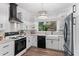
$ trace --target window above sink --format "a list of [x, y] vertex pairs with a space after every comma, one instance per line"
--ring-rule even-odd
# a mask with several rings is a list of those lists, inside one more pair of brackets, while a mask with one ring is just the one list
[[55, 21], [48, 21], [46, 22], [39, 22], [38, 25], [38, 30], [41, 31], [56, 31], [57, 29], [57, 22]]

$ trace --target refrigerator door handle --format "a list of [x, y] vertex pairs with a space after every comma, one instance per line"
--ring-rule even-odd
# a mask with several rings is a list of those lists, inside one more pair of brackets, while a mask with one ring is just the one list
[[67, 39], [67, 24], [65, 22], [64, 31], [64, 40], [66, 43]]

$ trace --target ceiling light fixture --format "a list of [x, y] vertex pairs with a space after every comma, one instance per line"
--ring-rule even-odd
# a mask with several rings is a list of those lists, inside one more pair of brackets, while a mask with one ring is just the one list
[[41, 5], [42, 9], [43, 10], [38, 12], [39, 16], [36, 18], [41, 19], [48, 19], [48, 16], [46, 15], [48, 15], [46, 10], [44, 10], [44, 4], [42, 3]]

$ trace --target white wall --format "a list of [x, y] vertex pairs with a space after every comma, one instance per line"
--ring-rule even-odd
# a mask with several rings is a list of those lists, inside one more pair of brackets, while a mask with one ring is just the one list
[[76, 4], [76, 12], [74, 16], [76, 17], [76, 25], [74, 25], [74, 54], [78, 56], [79, 56], [79, 4]]
[[[71, 13], [72, 13], [72, 7], [69, 7], [69, 8], [62, 10], [62, 13], [54, 16], [55, 15], [51, 15], [47, 16], [50, 18], [46, 20], [45, 18], [45, 20], [41, 19], [34, 18], [33, 21], [34, 25], [35, 23], [35, 28], [36, 28], [38, 32], [38, 22], [47, 21], [57, 21], [57, 31], [63, 30], [64, 26], [64, 21], [65, 17]], [[36, 16], [35, 14], [34, 16]]]
[[64, 19], [60, 17], [61, 18], [58, 17], [56, 18], [54, 18], [46, 20], [40, 20], [38, 18], [35, 22], [36, 24], [35, 25], [38, 30], [38, 23], [40, 22], [51, 21], [56, 21], [57, 23], [57, 31], [61, 30], [60, 29], [60, 25], [61, 27], [64, 23], [63, 24], [64, 20]]
[[3, 31], [8, 32], [22, 29], [26, 29], [26, 27], [27, 25], [29, 29], [31, 23], [30, 22], [31, 17], [32, 17], [30, 12], [29, 14], [29, 12], [25, 10], [21, 7], [18, 5], [17, 10], [17, 12], [22, 12], [22, 21], [24, 22], [22, 26], [21, 27], [17, 25], [18, 27], [17, 26], [15, 30], [11, 30], [13, 29], [14, 26], [15, 28], [15, 25], [11, 25], [9, 21], [9, 3], [0, 3], [0, 24], [3, 24], [4, 25], [4, 29], [6, 29]]
[[9, 18], [9, 4], [7, 3], [0, 3], [0, 23], [3, 23], [4, 25], [5, 31], [10, 31], [10, 27]]
[[[33, 20], [36, 22], [33, 22], [35, 26], [35, 28], [38, 32], [38, 23], [44, 21], [56, 21], [57, 23], [57, 31], [54, 32], [57, 32], [62, 31], [63, 33], [64, 27], [64, 20], [66, 16], [70, 13], [71, 13], [70, 9], [69, 11], [64, 12], [57, 16], [53, 17], [53, 15], [48, 17], [50, 18], [46, 20], [47, 19], [43, 20], [41, 19], [37, 19]], [[45, 33], [43, 30], [42, 33]]]
[[[20, 7], [19, 4], [17, 8], [17, 12], [21, 12], [22, 15], [22, 20], [24, 23], [23, 24], [21, 27], [21, 30], [22, 28], [29, 30], [31, 25], [32, 24], [31, 19], [32, 19], [32, 14], [29, 12], [21, 7]], [[23, 26], [23, 27], [22, 26]], [[26, 28], [27, 27], [27, 28]]]
[[[43, 21], [43, 20], [37, 20], [38, 19], [34, 20], [32, 13], [31, 13], [26, 10], [25, 10], [23, 8], [19, 6], [19, 4], [17, 8], [17, 12], [21, 12], [22, 13], [22, 20], [24, 22], [23, 25], [21, 27], [19, 26], [19, 28], [18, 29], [21, 29], [23, 28], [26, 29], [26, 26], [28, 29], [32, 29], [32, 27], [30, 27], [34, 25], [36, 26], [36, 29], [38, 25], [35, 24], [36, 22]], [[2, 4], [0, 4], [0, 24], [1, 22], [4, 23], [4, 26], [5, 26], [5, 31], [10, 31], [10, 23], [9, 23], [9, 4], [8, 3], [2, 3]], [[63, 25], [63, 23], [64, 21], [63, 20], [64, 20], [65, 16], [67, 16], [67, 13], [69, 13], [70, 10], [70, 8], [66, 10], [62, 11], [62, 13], [60, 15], [58, 15], [57, 16], [53, 18], [53, 15], [52, 16], [50, 16], [50, 19], [48, 20], [47, 21], [51, 21], [52, 20], [53, 21], [53, 20], [56, 20], [57, 21], [57, 30], [60, 30], [60, 27], [63, 27], [61, 25]], [[61, 17], [62, 15], [64, 15], [64, 17]], [[45, 19], [44, 21], [46, 21]], [[12, 27], [12, 26], [11, 26]], [[23, 27], [22, 27], [23, 26]]]

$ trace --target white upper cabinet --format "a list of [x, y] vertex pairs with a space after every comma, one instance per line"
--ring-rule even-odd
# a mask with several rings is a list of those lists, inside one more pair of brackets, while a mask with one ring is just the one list
[[3, 3], [1, 4], [0, 5], [0, 30], [4, 30], [6, 33], [6, 31], [10, 31], [10, 27], [9, 18], [9, 4], [7, 3]]

